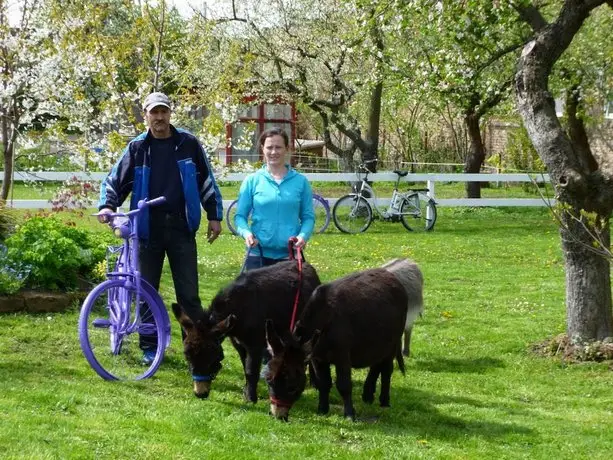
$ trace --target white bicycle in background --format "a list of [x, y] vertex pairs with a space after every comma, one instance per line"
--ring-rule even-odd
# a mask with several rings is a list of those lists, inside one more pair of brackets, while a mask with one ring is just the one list
[[332, 213], [334, 224], [341, 232], [354, 234], [363, 232], [368, 229], [375, 217], [373, 213], [373, 208], [383, 220], [395, 222], [400, 221], [408, 231], [417, 232], [423, 232], [432, 230], [436, 222], [437, 214], [435, 201], [427, 195], [428, 188], [410, 188], [405, 192], [399, 192], [398, 187], [401, 178], [407, 175], [408, 171], [393, 170], [398, 176], [388, 208], [384, 210], [380, 209], [377, 204], [377, 198], [374, 190], [368, 182], [368, 176], [371, 172], [366, 164], [378, 161], [375, 159], [359, 164], [357, 174], [360, 182], [355, 192], [344, 196], [336, 201]]

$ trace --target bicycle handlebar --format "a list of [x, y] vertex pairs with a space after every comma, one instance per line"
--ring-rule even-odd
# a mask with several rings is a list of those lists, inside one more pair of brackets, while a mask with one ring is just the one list
[[368, 167], [367, 168], [367, 164], [373, 163], [377, 163], [378, 162], [378, 158], [373, 158], [375, 159], [366, 160], [359, 164], [359, 169], [363, 170], [368, 173], [372, 173]]
[[155, 206], [162, 204], [167, 201], [164, 195], [151, 200], [143, 199], [137, 203], [137, 208], [126, 212], [119, 212], [103, 213], [99, 212], [92, 215], [95, 216], [106, 215], [106, 222], [111, 228], [116, 236], [121, 237], [126, 237], [129, 233], [129, 227], [127, 224], [128, 220], [120, 221], [122, 220], [116, 218], [127, 217], [129, 218], [138, 213], [146, 207]]
[[137, 205], [138, 209], [141, 209], [145, 207], [157, 206], [166, 202], [166, 197], [162, 196], [149, 200], [146, 199], [146, 198], [139, 201]]
[[107, 215], [109, 219], [116, 217], [127, 217], [140, 212], [143, 208], [151, 206], [156, 206], [165, 203], [167, 199], [163, 196], [161, 196], [151, 200], [144, 199], [140, 200], [137, 204], [137, 208], [133, 210], [126, 212], [121, 212], [101, 213], [100, 211], [91, 215], [94, 216], [98, 216], [103, 214]]

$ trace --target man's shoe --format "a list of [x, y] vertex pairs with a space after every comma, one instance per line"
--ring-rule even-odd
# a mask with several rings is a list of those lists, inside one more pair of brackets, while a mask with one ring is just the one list
[[155, 358], [156, 354], [156, 350], [145, 350], [142, 358], [141, 362], [143, 365], [150, 366], [153, 362]]

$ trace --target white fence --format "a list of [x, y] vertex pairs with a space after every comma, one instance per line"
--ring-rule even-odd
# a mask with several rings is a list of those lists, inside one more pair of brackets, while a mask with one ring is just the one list
[[[498, 207], [503, 206], [544, 206], [553, 204], [553, 199], [546, 202], [541, 198], [482, 198], [478, 199], [460, 198], [436, 198], [436, 182], [468, 182], [472, 181], [483, 182], [549, 182], [549, 176], [545, 174], [514, 173], [510, 174], [417, 173], [402, 177], [400, 182], [426, 182], [429, 190], [429, 194], [436, 202], [438, 206]], [[15, 172], [14, 181], [62, 181], [75, 177], [81, 180], [101, 181], [108, 174], [105, 172]], [[310, 181], [327, 182], [354, 182], [358, 179], [354, 173], [306, 173], [305, 175]], [[6, 205], [16, 208], [25, 208], [34, 209], [51, 207], [51, 203], [47, 200], [9, 200]], [[382, 181], [396, 181], [397, 175], [392, 172], [379, 172], [368, 176], [373, 182]], [[241, 182], [246, 175], [245, 173], [234, 173], [218, 178], [219, 181], [234, 182]], [[386, 205], [390, 198], [378, 197], [378, 203]], [[228, 206], [234, 197], [224, 201], [224, 206]], [[329, 199], [332, 205], [336, 199]]]

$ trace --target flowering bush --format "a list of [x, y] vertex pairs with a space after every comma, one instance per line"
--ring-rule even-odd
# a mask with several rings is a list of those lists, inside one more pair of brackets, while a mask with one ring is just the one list
[[85, 209], [93, 206], [98, 197], [100, 186], [99, 182], [89, 181], [85, 181], [79, 180], [75, 175], [64, 182], [62, 186], [56, 192], [50, 201], [51, 202], [53, 211], [59, 211], [71, 209]]

